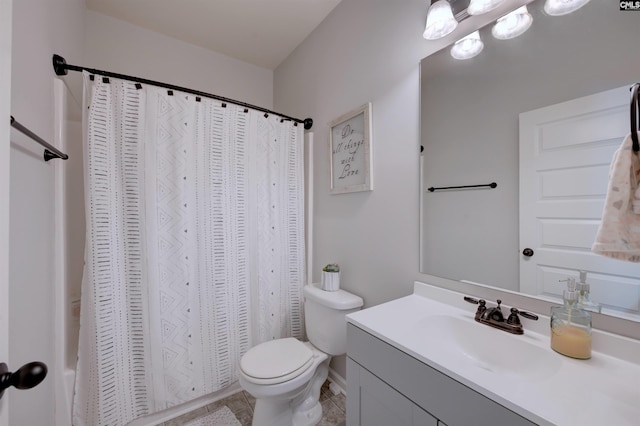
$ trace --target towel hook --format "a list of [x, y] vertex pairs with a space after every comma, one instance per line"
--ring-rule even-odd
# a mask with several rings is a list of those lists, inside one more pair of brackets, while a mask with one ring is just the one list
[[635, 83], [631, 88], [630, 116], [631, 132], [631, 136], [633, 143], [632, 148], [634, 152], [640, 152], [640, 144], [638, 136], [638, 132], [640, 131], [640, 127], [638, 125], [638, 105], [640, 102], [640, 94], [639, 90], [640, 86], [640, 83]]

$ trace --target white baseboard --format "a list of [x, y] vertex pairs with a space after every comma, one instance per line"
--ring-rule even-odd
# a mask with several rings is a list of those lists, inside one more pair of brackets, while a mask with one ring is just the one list
[[340, 392], [341, 393], [346, 395], [346, 379], [337, 373], [334, 369], [330, 368], [329, 371], [328, 378], [332, 384], [333, 385], [338, 387]]

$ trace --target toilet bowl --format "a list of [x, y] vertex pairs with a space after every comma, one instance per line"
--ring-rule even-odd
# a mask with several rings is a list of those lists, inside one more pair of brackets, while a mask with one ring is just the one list
[[317, 424], [322, 416], [322, 408], [319, 402], [320, 390], [328, 375], [329, 365], [332, 356], [341, 355], [346, 352], [346, 315], [360, 309], [364, 301], [359, 297], [343, 290], [328, 292], [311, 285], [304, 287], [305, 324], [309, 342], [303, 342], [294, 338], [283, 338], [262, 343], [250, 349], [242, 358], [240, 364], [240, 386], [256, 398], [253, 419], [253, 426], [311, 426]]

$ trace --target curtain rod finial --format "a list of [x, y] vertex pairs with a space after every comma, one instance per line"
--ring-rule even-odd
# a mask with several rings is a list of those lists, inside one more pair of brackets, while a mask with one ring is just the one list
[[304, 128], [305, 130], [309, 130], [312, 128], [313, 124], [313, 119], [309, 118], [305, 118], [307, 119], [304, 119]]
[[65, 59], [59, 55], [55, 54], [54, 53], [52, 60], [54, 70], [55, 74], [59, 76], [65, 75], [69, 74], [66, 66], [67, 64]]

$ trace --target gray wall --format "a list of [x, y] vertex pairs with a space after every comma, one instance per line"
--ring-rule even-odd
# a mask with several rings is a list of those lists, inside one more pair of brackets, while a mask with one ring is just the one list
[[[327, 263], [336, 262], [341, 265], [341, 287], [364, 297], [366, 305], [370, 306], [411, 292], [411, 283], [418, 269], [418, 191], [418, 65], [424, 43], [421, 32], [426, 14], [423, 0], [412, 0], [399, 3], [380, 0], [344, 0], [274, 73], [274, 105], [276, 109], [303, 117], [309, 116], [314, 119], [314, 171], [315, 189], [313, 278], [317, 282], [320, 278], [320, 269]], [[372, 102], [373, 191], [329, 196], [329, 173], [328, 122], [367, 102]]]
[[[363, 297], [367, 307], [412, 293], [412, 281], [420, 277], [418, 270], [418, 200], [419, 60], [426, 55], [428, 44], [422, 37], [426, 14], [425, 2], [421, 0], [394, 2], [382, 0], [344, 0], [274, 73], [274, 108], [285, 113], [314, 119], [314, 178], [315, 182], [314, 217], [313, 278], [319, 282], [321, 267], [334, 261], [341, 265], [341, 287]], [[373, 191], [329, 196], [329, 173], [328, 122], [367, 102], [372, 102]], [[332, 365], [344, 377], [344, 358]]]
[[89, 10], [86, 14], [85, 66], [91, 67], [168, 83], [239, 100], [262, 107], [271, 108], [273, 100], [273, 71], [259, 67], [189, 43]]

